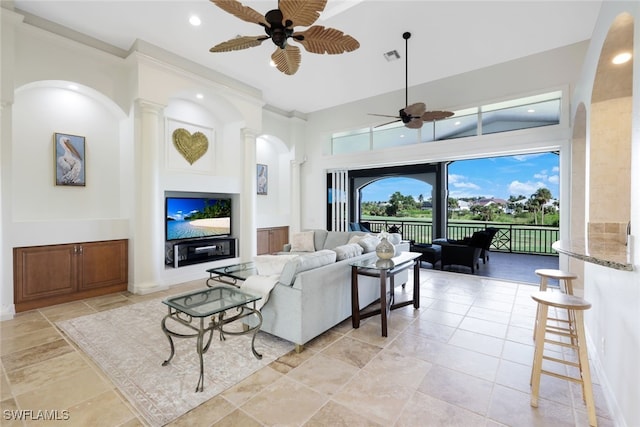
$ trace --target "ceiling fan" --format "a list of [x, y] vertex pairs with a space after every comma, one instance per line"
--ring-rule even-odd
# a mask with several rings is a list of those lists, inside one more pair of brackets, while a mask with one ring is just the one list
[[[226, 52], [258, 46], [265, 40], [270, 39], [277, 47], [271, 57], [278, 70], [288, 75], [296, 74], [301, 62], [300, 48], [289, 43], [290, 39], [299, 42], [308, 52], [320, 54], [339, 54], [356, 50], [360, 46], [357, 40], [339, 30], [318, 25], [310, 26], [318, 19], [328, 0], [278, 0], [278, 9], [271, 10], [263, 16], [258, 12], [236, 0], [209, 0], [214, 4], [225, 11], [247, 22], [255, 23], [263, 27], [266, 35], [254, 36], [240, 36], [221, 43], [211, 48], [209, 52]], [[294, 26], [311, 27], [304, 31], [296, 32]]]
[[454, 113], [449, 111], [427, 111], [425, 103], [420, 102], [409, 105], [408, 102], [408, 40], [411, 36], [411, 32], [406, 32], [402, 34], [405, 41], [405, 80], [406, 84], [405, 89], [405, 101], [406, 107], [399, 110], [399, 115], [395, 116], [369, 113], [371, 115], [383, 117], [392, 117], [398, 119], [374, 127], [384, 126], [401, 120], [407, 128], [417, 129], [422, 127], [424, 121], [434, 121], [439, 120], [453, 116]]

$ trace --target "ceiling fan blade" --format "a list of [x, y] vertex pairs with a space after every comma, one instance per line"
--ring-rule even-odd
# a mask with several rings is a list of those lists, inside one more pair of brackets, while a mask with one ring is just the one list
[[368, 113], [368, 115], [376, 116], [381, 117], [389, 117], [399, 119], [401, 119], [401, 117], [392, 115], [387, 115], [371, 113]]
[[421, 128], [423, 124], [423, 120], [419, 117], [418, 117], [410, 120], [409, 122], [405, 123], [405, 127], [413, 129], [417, 129]]
[[302, 32], [295, 32], [291, 37], [303, 45], [306, 50], [312, 53], [323, 54], [340, 54], [346, 52], [350, 52], [358, 49], [360, 45], [358, 41], [349, 35], [345, 35], [342, 31], [332, 28], [326, 28], [323, 26], [314, 26]]
[[378, 125], [374, 126], [374, 128], [377, 128], [385, 126], [400, 121], [400, 119], [396, 120], [388, 122]]
[[270, 27], [264, 16], [250, 7], [242, 5], [239, 1], [235, 0], [209, 0], [223, 10], [231, 14], [244, 21], [261, 25], [265, 27]]
[[426, 104], [421, 102], [418, 103], [415, 103], [408, 106], [404, 108], [405, 113], [413, 117], [419, 117], [426, 112]]
[[264, 40], [269, 39], [269, 36], [245, 36], [241, 37], [237, 37], [227, 41], [221, 43], [211, 48], [209, 52], [226, 52], [238, 50], [242, 50], [247, 48], [259, 46]]
[[[279, 0], [278, 7], [282, 12], [283, 16], [283, 23], [284, 27], [302, 26], [306, 27], [311, 25], [319, 18], [320, 14], [326, 6], [327, 0], [307, 0], [303, 1], [297, 0]], [[287, 25], [285, 21], [290, 20], [291, 24]]]
[[288, 75], [292, 75], [296, 73], [301, 63], [301, 58], [300, 49], [295, 46], [288, 45], [283, 49], [278, 47], [271, 57], [275, 64], [278, 70]]
[[435, 121], [443, 119], [450, 117], [454, 115], [454, 113], [449, 111], [429, 111], [427, 112], [426, 112], [421, 115], [421, 119], [424, 121]]

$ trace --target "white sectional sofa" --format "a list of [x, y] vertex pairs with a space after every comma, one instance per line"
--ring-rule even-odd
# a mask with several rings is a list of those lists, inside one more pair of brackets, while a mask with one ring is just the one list
[[[367, 258], [376, 258], [375, 247], [378, 241], [363, 232], [329, 232], [325, 230], [313, 230], [307, 233], [313, 233], [313, 251], [296, 252], [295, 244], [296, 236], [292, 237], [293, 247], [286, 244], [284, 254], [298, 253], [299, 257], [291, 258], [285, 263], [277, 282], [261, 311], [263, 318], [262, 330], [295, 343], [299, 352], [304, 344], [351, 316], [351, 261]], [[362, 276], [359, 279], [359, 293], [360, 309], [379, 299], [379, 278]], [[408, 270], [395, 276], [395, 285], [405, 284], [408, 278]], [[404, 241], [396, 245], [397, 251], [409, 251], [409, 244]], [[360, 236], [360, 242], [348, 242], [355, 236]], [[361, 253], [353, 245], [363, 247]], [[400, 242], [399, 236], [393, 236], [397, 242]]]

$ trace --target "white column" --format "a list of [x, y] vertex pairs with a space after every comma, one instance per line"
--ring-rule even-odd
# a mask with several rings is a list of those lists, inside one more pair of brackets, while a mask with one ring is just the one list
[[239, 239], [240, 241], [240, 258], [242, 262], [250, 261], [257, 252], [257, 243], [256, 196], [257, 190], [256, 177], [256, 164], [257, 160], [256, 151], [256, 142], [257, 132], [250, 129], [242, 129], [242, 139], [244, 143], [243, 186], [241, 197], [241, 222]]
[[0, 320], [12, 319], [15, 313], [13, 283], [13, 253], [14, 239], [10, 231], [13, 223], [12, 209], [13, 193], [12, 188], [13, 176], [12, 156], [13, 138], [13, 120], [12, 109], [14, 100], [15, 80], [15, 28], [23, 22], [23, 16], [4, 8], [0, 8], [0, 63], [2, 67], [0, 73], [0, 211]]
[[12, 179], [12, 166], [11, 162], [12, 154], [12, 103], [2, 99], [0, 114], [0, 192], [0, 270], [0, 320], [7, 320], [12, 318], [15, 313], [13, 283], [12, 250], [13, 242], [9, 231], [12, 220], [11, 210], [13, 194], [11, 185]]
[[290, 218], [290, 234], [301, 231], [301, 166], [303, 165], [304, 161], [291, 160], [290, 165], [290, 203], [291, 207]]
[[143, 100], [136, 100], [136, 106], [134, 164], [134, 184], [133, 203], [135, 207], [130, 242], [130, 258], [132, 265], [129, 288], [133, 293], [142, 294], [153, 292], [167, 287], [161, 286], [159, 280], [161, 268], [164, 268], [164, 247], [163, 218], [164, 214], [162, 205], [163, 197], [159, 184], [160, 151], [162, 134], [162, 111], [165, 106]]

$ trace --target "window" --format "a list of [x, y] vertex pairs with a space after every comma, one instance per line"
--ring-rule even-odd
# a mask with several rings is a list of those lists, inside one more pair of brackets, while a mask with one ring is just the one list
[[382, 126], [360, 129], [352, 131], [337, 133], [332, 135], [332, 154], [342, 154], [383, 149], [420, 143], [498, 133], [560, 124], [562, 92], [557, 91], [543, 94], [455, 111], [451, 118], [433, 122], [425, 122], [421, 129], [408, 129], [399, 121]]

